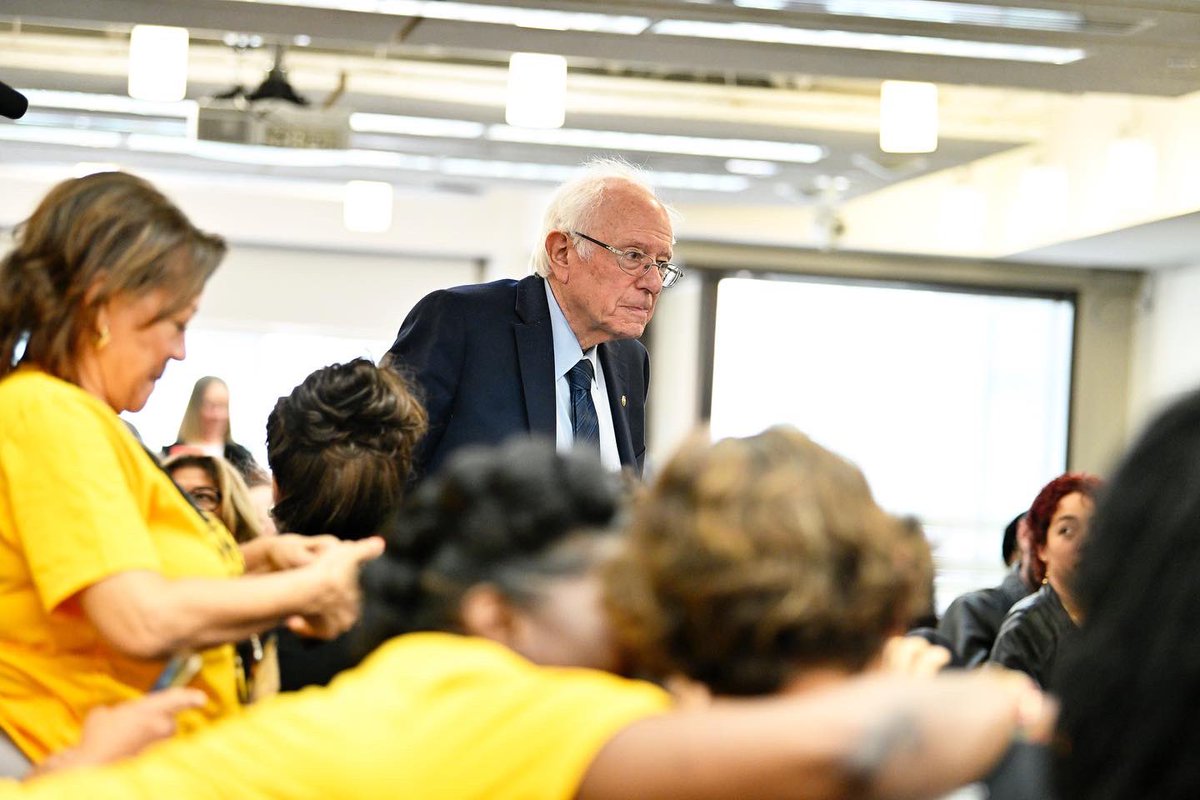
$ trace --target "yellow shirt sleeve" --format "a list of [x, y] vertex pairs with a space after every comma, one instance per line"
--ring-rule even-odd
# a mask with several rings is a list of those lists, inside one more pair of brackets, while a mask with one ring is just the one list
[[128, 478], [132, 470], [123, 443], [115, 440], [123, 433], [97, 417], [97, 411], [82, 405], [47, 402], [20, 406], [14, 419], [6, 419], [6, 433], [0, 445], [0, 467], [13, 499], [12, 514], [17, 542], [28, 564], [44, 609], [48, 612], [80, 590], [114, 574], [133, 569], [162, 570], [147, 524], [145, 511], [138, 506]]
[[141, 756], [112, 767], [50, 776], [20, 787], [20, 798], [240, 798], [393, 800], [400, 795], [427, 800], [570, 800], [599, 749], [617, 732], [637, 720], [667, 710], [670, 700], [658, 687], [589, 670], [539, 668], [493, 642], [441, 634], [411, 634], [389, 642], [361, 666], [342, 675], [329, 686], [278, 697], [197, 734], [159, 745]]

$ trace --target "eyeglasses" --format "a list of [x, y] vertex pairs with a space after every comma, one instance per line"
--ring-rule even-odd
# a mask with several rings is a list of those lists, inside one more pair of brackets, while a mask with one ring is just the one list
[[641, 276], [647, 273], [651, 267], [656, 267], [664, 289], [674, 285], [683, 274], [682, 269], [669, 262], [658, 262], [651, 256], [636, 249], [621, 250], [578, 231], [571, 231], [572, 235], [582, 238], [607, 250], [617, 256], [617, 264], [625, 272], [630, 275]]
[[210, 512], [214, 512], [219, 509], [222, 499], [221, 493], [215, 489], [204, 487], [196, 487], [195, 489], [186, 492], [196, 506], [202, 510]]

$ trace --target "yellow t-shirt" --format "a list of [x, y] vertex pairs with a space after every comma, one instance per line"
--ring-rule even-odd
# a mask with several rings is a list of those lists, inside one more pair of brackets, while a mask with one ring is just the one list
[[[164, 663], [126, 657], [109, 646], [81, 612], [76, 595], [82, 589], [125, 570], [152, 570], [169, 577], [229, 577], [244, 571], [239, 549], [222, 525], [205, 519], [184, 497], [108, 405], [79, 388], [35, 369], [21, 368], [0, 382], [0, 727], [35, 761], [76, 742], [84, 714], [92, 707], [138, 696], [150, 688]], [[204, 667], [193, 683], [212, 698], [207, 709], [180, 718], [185, 729], [237, 708], [233, 647], [225, 646], [204, 652]]]
[[106, 768], [69, 771], [0, 790], [0, 798], [171, 798], [175, 800], [214, 798], [302, 800], [379, 800], [409, 797], [425, 800], [570, 800], [600, 748], [623, 727], [669, 708], [670, 697], [653, 685], [592, 670], [538, 667], [500, 645], [481, 639], [437, 633], [403, 635], [385, 644], [360, 666], [343, 673], [329, 685], [275, 697], [207, 729], [159, 744], [140, 756]]

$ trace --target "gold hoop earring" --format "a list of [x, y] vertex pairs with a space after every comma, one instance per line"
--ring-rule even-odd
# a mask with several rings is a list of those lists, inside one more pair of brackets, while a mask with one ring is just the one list
[[96, 336], [96, 341], [95, 345], [97, 350], [103, 350], [110, 342], [111, 339], [109, 327], [105, 324], [100, 326]]

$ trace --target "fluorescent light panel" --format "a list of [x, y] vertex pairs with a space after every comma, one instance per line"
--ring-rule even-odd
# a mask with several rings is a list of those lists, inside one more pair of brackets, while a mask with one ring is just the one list
[[739, 22], [715, 22], [671, 19], [655, 23], [651, 31], [660, 35], [860, 50], [1037, 63], [1061, 65], [1076, 62], [1086, 57], [1086, 51], [1081, 49], [927, 37], [788, 27], [783, 25]]
[[947, 2], [924, 0], [734, 0], [734, 4], [744, 8], [830, 14], [840, 16], [940, 24], [967, 25], [1058, 32], [1075, 32], [1084, 30], [1088, 23], [1081, 12], [1038, 8], [1018, 8], [976, 3]]
[[832, 14], [929, 23], [969, 25], [1028, 30], [1067, 32], [1082, 30], [1087, 22], [1084, 15], [1078, 12], [1036, 8], [1016, 8], [982, 4], [951, 2], [930, 2], [926, 0], [825, 0], [823, 5], [826, 12]]
[[259, 2], [285, 6], [343, 10], [411, 17], [515, 26], [541, 29], [634, 35], [642, 34], [652, 21], [645, 16], [609, 14], [469, 3], [443, 0], [242, 0], [240, 2]]
[[825, 156], [824, 148], [815, 144], [741, 139], [725, 139], [581, 129], [536, 130], [497, 125], [488, 127], [487, 138], [498, 141], [623, 151], [654, 152], [726, 158], [738, 158], [808, 164], [815, 163]]
[[358, 132], [446, 138], [476, 139], [482, 137], [486, 129], [485, 124], [469, 121], [448, 119], [355, 112], [350, 115], [349, 122], [351, 130]]
[[187, 100], [164, 102], [141, 100], [125, 96], [49, 90], [21, 89], [28, 98], [32, 109], [62, 109], [147, 116], [191, 118], [196, 116], [198, 105], [195, 101]]

